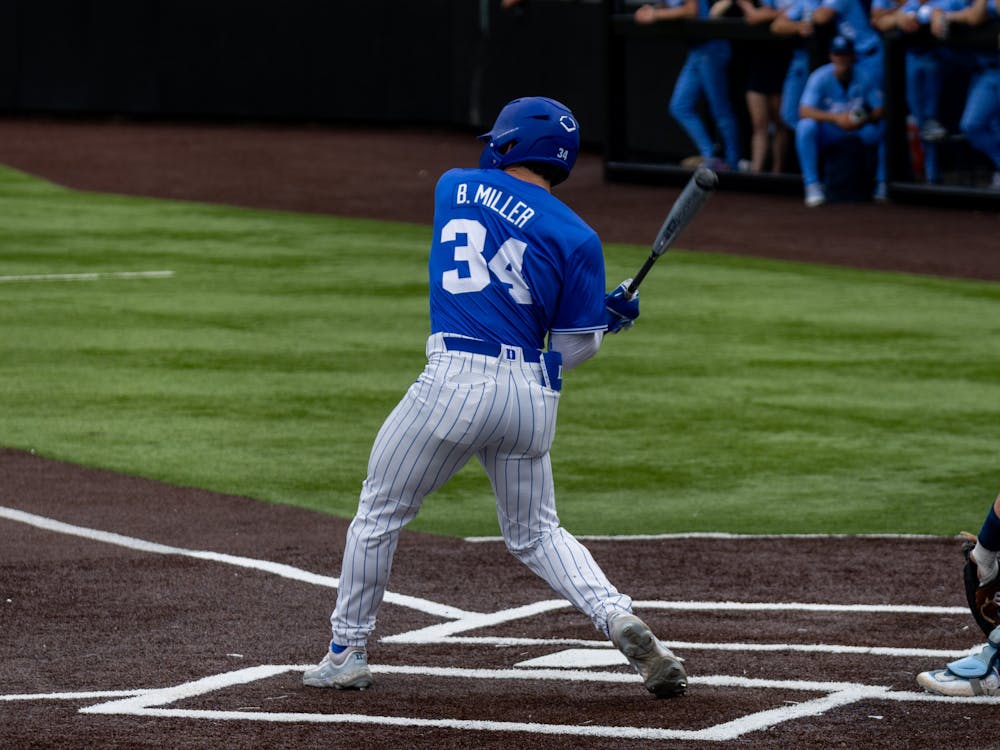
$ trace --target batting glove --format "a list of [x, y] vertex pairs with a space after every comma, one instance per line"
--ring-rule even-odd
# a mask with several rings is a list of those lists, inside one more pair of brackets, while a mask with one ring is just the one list
[[635, 321], [639, 316], [639, 296], [638, 291], [632, 298], [628, 298], [627, 289], [633, 279], [627, 279], [606, 295], [605, 300], [607, 325], [609, 333], [615, 333], [633, 326]]

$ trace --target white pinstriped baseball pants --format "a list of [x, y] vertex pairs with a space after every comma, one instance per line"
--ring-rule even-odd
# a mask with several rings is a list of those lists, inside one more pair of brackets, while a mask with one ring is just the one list
[[356, 514], [348, 530], [336, 606], [331, 617], [333, 641], [343, 646], [363, 646], [375, 626], [377, 611], [383, 599], [400, 530], [417, 514], [425, 496], [444, 485], [474, 455], [486, 470], [496, 496], [499, 525], [509, 551], [593, 621], [595, 627], [606, 635], [609, 614], [631, 610], [631, 599], [614, 588], [586, 548], [558, 524], [549, 451], [554, 437], [559, 393], [543, 386], [542, 364], [523, 361], [518, 347], [501, 347], [501, 351], [514, 350], [514, 359], [446, 350], [440, 333], [427, 339], [427, 366], [384, 422], [374, 443]]

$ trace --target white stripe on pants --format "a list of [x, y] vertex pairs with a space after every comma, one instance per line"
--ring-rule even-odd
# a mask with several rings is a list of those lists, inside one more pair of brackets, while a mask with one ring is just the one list
[[375, 626], [375, 619], [385, 591], [400, 530], [417, 514], [425, 496], [442, 486], [474, 455], [484, 466], [496, 495], [500, 528], [509, 550], [567, 600], [591, 618], [596, 628], [606, 634], [609, 613], [631, 609], [631, 599], [616, 590], [585, 547], [558, 525], [549, 452], [554, 436], [559, 393], [543, 386], [542, 364], [446, 350], [440, 333], [428, 338], [426, 368], [384, 422], [373, 445], [357, 511], [347, 535], [336, 607], [331, 617], [334, 642], [347, 646], [363, 646]]

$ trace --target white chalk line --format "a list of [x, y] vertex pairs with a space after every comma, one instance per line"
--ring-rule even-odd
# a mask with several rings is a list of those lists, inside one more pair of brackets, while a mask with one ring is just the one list
[[[574, 535], [579, 541], [605, 541], [620, 542], [676, 540], [778, 540], [791, 539], [812, 540], [835, 539], [909, 540], [937, 540], [950, 537], [925, 534], [894, 534], [884, 533], [850, 534], [745, 534], [722, 532], [681, 532], [677, 533], [621, 535]], [[470, 536], [462, 538], [464, 542], [476, 544], [505, 542], [501, 536]]]
[[[712, 652], [851, 655], [914, 659], [919, 658], [930, 658], [949, 661], [970, 655], [979, 649], [951, 650], [860, 646], [856, 647], [824, 644], [707, 643], [697, 642], [663, 641], [666, 646], [677, 652], [707, 651]], [[563, 649], [518, 663], [517, 667], [540, 667], [585, 668], [600, 666], [624, 665], [628, 662], [621, 653], [607, 643], [595, 641], [591, 644]], [[510, 643], [503, 639], [469, 639], [459, 640], [460, 645], [492, 646], [500, 648], [535, 646], [539, 643]]]
[[174, 276], [175, 272], [171, 270], [156, 270], [154, 271], [117, 271], [78, 273], [9, 275], [0, 276], [0, 283], [30, 282], [37, 281], [94, 281], [106, 279], [134, 279], [167, 278]]
[[[263, 560], [207, 551], [185, 549], [109, 532], [73, 525], [6, 507], [0, 505], [0, 517], [50, 531], [84, 538], [149, 553], [181, 556], [211, 561], [265, 572], [285, 578], [328, 588], [337, 588], [339, 580], [333, 577], [316, 574], [288, 565]], [[476, 614], [461, 609], [414, 597], [387, 592], [385, 598], [386, 602], [446, 618], [466, 618]]]
[[151, 689], [145, 690], [121, 691], [91, 691], [23, 694], [0, 695], [0, 702], [31, 701], [42, 701], [46, 700], [59, 701], [73, 701], [99, 699], [131, 697], [142, 695], [154, 691]]
[[[810, 717], [863, 700], [928, 701], [966, 705], [1000, 705], [1000, 698], [953, 699], [921, 693], [895, 692], [886, 687], [861, 685], [849, 683], [759, 679], [731, 676], [691, 677], [690, 684], [717, 687], [782, 690], [827, 693], [821, 696], [754, 713], [726, 722], [698, 730], [645, 727], [552, 724], [525, 722], [344, 714], [246, 711], [162, 708], [178, 701], [230, 687], [276, 676], [289, 671], [302, 671], [309, 666], [265, 665], [212, 676], [170, 688], [149, 691], [81, 709], [84, 714], [125, 715], [165, 718], [286, 723], [347, 724], [451, 729], [461, 731], [520, 732], [549, 735], [616, 738], [626, 740], [672, 740], [726, 741], [797, 719]], [[634, 683], [630, 674], [589, 672], [568, 673], [562, 670], [494, 670], [412, 666], [374, 665], [371, 670], [376, 674], [391, 674], [437, 678], [515, 680], [581, 681], [611, 683]]]
[[[828, 692], [826, 696], [762, 712], [696, 731], [654, 728], [582, 726], [377, 716], [346, 714], [312, 714], [233, 711], [195, 711], [155, 708], [184, 698], [306, 667], [264, 665], [216, 676], [168, 689], [90, 693], [94, 697], [112, 697], [117, 699], [80, 710], [84, 713], [123, 713], [148, 716], [173, 716], [204, 719], [378, 724], [396, 726], [422, 726], [487, 731], [614, 737], [622, 739], [664, 739], [719, 740], [730, 739], [790, 720], [818, 714], [863, 699], [892, 696], [891, 700], [909, 700], [908, 694], [924, 700], [941, 698], [917, 693], [893, 693], [884, 687], [849, 683], [823, 683], [763, 680], [715, 676], [693, 677], [690, 683], [726, 687], [786, 688]], [[492, 613], [471, 612], [413, 597], [387, 594], [385, 601], [454, 620], [382, 639], [386, 643], [469, 643], [501, 645], [557, 645], [570, 643], [593, 648], [608, 648], [605, 642], [564, 639], [507, 639], [462, 637], [455, 634], [534, 616], [570, 606], [562, 600], [544, 601]], [[335, 588], [339, 581], [278, 563], [218, 553], [186, 549], [74, 525], [0, 506], [0, 518], [150, 553], [185, 556], [258, 570], [294, 580]], [[563, 681], [603, 681], [636, 683], [633, 673], [603, 673], [562, 668], [546, 669], [467, 670], [410, 666], [375, 666], [373, 672], [445, 677], [456, 676], [483, 679], [547, 679]], [[827, 611], [920, 614], [955, 614], [966, 610], [954, 607], [913, 607], [906, 605], [833, 605], [724, 602], [730, 611]], [[890, 655], [947, 657], [969, 653], [804, 644], [678, 644], [670, 646], [722, 650], [797, 650]], [[637, 608], [692, 610], [719, 609], [719, 603], [636, 601]], [[41, 700], [43, 696], [0, 696], [0, 700]], [[87, 693], [56, 693], [48, 695], [79, 699]], [[1000, 699], [987, 698], [985, 702], [1000, 703]], [[968, 703], [971, 699], [943, 699]]]

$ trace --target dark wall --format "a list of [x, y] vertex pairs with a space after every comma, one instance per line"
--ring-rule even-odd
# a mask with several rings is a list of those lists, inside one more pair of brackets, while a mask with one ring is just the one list
[[386, 4], [301, 0], [0, 0], [0, 111], [9, 113], [96, 114], [178, 117], [267, 118], [432, 123], [479, 127], [490, 123], [501, 105], [515, 96], [541, 93], [565, 100], [576, 110], [585, 134], [595, 143], [601, 140], [600, 96], [603, 89], [602, 10], [600, 4], [536, 0], [514, 11], [501, 11], [498, 0], [424, 0]]
[[394, 4], [389, 13], [383, 5], [338, 3], [327, 0], [84, 0], [3, 0], [0, 4], [5, 64], [0, 82], [0, 107], [7, 111], [234, 117], [416, 119], [451, 121], [464, 113], [462, 65], [471, 45], [465, 41], [476, 28], [475, 4], [444, 0]]

